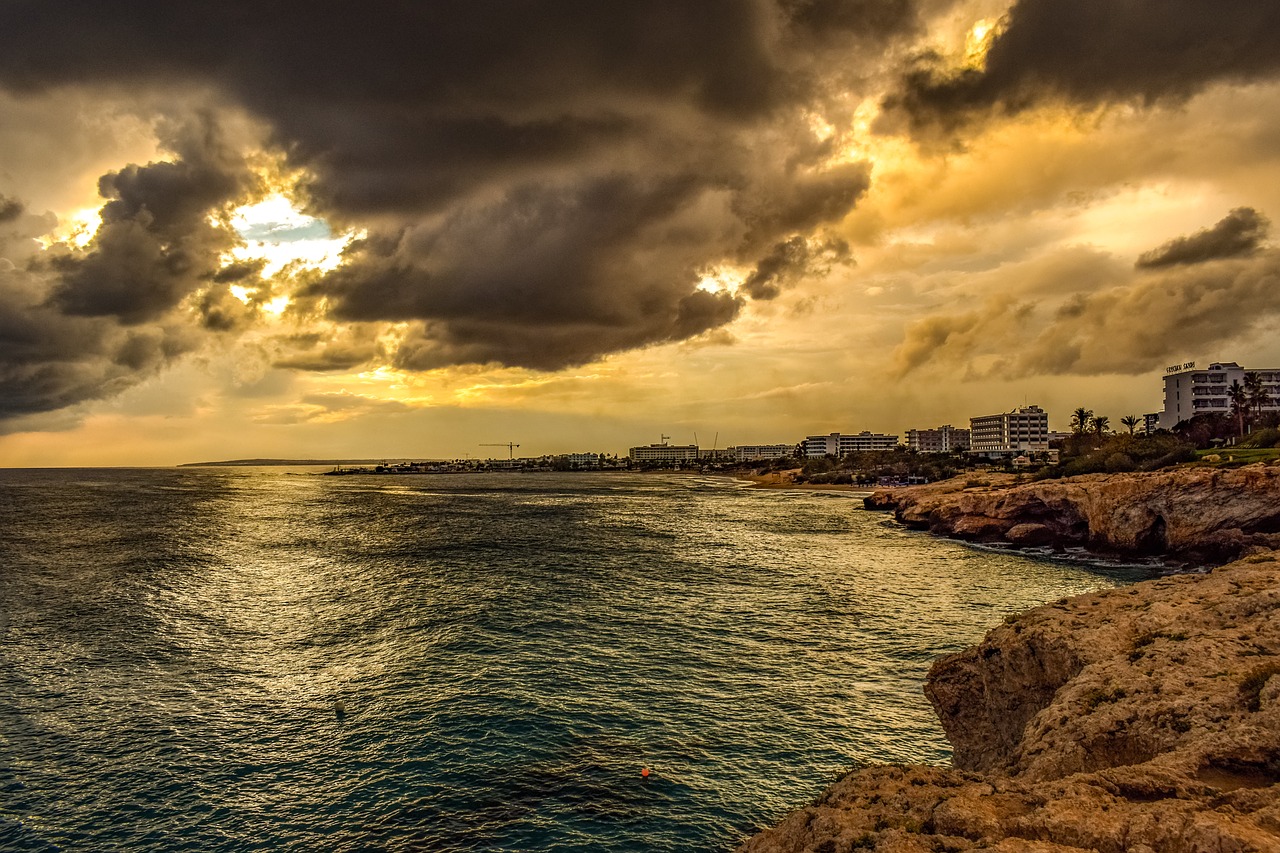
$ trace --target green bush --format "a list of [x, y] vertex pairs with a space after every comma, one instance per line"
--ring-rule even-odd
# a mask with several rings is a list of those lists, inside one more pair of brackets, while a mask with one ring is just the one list
[[1275, 428], [1264, 428], [1266, 429], [1257, 430], [1250, 434], [1238, 443], [1242, 447], [1263, 448], [1268, 448], [1280, 446], [1280, 431]]
[[1162, 456], [1141, 463], [1140, 469], [1146, 471], [1152, 471], [1184, 462], [1195, 461], [1197, 457], [1194, 447], [1190, 445], [1183, 445]]
[[1127, 454], [1120, 452], [1116, 452], [1107, 457], [1105, 464], [1106, 471], [1110, 473], [1127, 472], [1135, 470], [1136, 465], [1133, 459]]

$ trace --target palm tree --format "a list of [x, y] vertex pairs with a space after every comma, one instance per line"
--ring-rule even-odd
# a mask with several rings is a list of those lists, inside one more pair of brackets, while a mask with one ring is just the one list
[[1238, 432], [1239, 437], [1244, 435], [1244, 421], [1247, 414], [1248, 404], [1248, 393], [1238, 380], [1233, 380], [1228, 390], [1228, 396], [1231, 402], [1232, 414], [1237, 418]]
[[1094, 416], [1092, 411], [1084, 407], [1079, 407], [1073, 413], [1071, 417], [1071, 428], [1073, 433], [1078, 436], [1083, 434], [1090, 430], [1093, 422]]
[[1129, 435], [1133, 435], [1138, 424], [1142, 422], [1138, 416], [1130, 414], [1121, 418], [1120, 421], [1128, 430]]
[[1252, 415], [1260, 415], [1263, 408], [1269, 406], [1272, 401], [1259, 373], [1255, 372], [1249, 372], [1244, 375], [1244, 386], [1247, 396], [1247, 405]]
[[1104, 437], [1109, 428], [1109, 417], [1100, 415], [1094, 417], [1092, 421], [1094, 431], [1100, 440]]

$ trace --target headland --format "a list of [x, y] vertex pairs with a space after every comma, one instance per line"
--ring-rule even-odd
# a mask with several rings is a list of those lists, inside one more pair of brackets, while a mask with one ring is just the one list
[[1196, 566], [1220, 564], [1254, 552], [1280, 548], [1280, 466], [1259, 463], [1238, 468], [1172, 468], [1153, 472], [1091, 475], [1025, 482], [1014, 476], [997, 474], [955, 478], [930, 485], [877, 490], [864, 501], [868, 509], [891, 510], [904, 525], [955, 538], [1029, 546], [1082, 547], [1104, 554], [1126, 556], [1158, 556]]
[[1177, 575], [1059, 601], [1006, 620], [975, 647], [937, 660], [924, 687], [954, 748], [953, 767], [879, 766], [854, 771], [827, 789], [818, 799], [742, 845], [741, 853], [846, 852], [860, 850], [902, 853], [985, 850], [1025, 853], [1197, 853], [1208, 850], [1259, 853], [1280, 848], [1280, 564], [1270, 551], [1200, 574]]

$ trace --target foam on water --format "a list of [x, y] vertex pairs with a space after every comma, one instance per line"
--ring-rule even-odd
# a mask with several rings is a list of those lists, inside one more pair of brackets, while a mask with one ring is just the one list
[[898, 529], [848, 495], [748, 489], [719, 478], [622, 475], [295, 477], [284, 470], [0, 471], [0, 847], [7, 849], [245, 850], [250, 849], [723, 850], [811, 798], [834, 776], [863, 761], [947, 761], [948, 747], [919, 687], [932, 658], [971, 643], [1007, 613], [1058, 597], [1136, 579], [1139, 569], [1066, 563], [971, 548]]

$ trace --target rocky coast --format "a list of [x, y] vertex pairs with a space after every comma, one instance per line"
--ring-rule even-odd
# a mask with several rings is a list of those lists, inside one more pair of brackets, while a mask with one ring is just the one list
[[1235, 560], [1206, 572], [1174, 575], [1052, 603], [1005, 620], [974, 647], [935, 661], [924, 688], [953, 746], [953, 766], [873, 766], [851, 772], [814, 801], [743, 844], [740, 853], [848, 853], [862, 849], [896, 853], [991, 850], [1013, 853], [1277, 853], [1280, 849], [1280, 550], [1280, 486], [1280, 468], [1257, 465], [1238, 469], [1190, 469], [1021, 483], [1007, 476], [877, 491], [865, 501], [868, 508], [892, 510], [903, 524], [958, 538], [1030, 545], [1081, 546], [1113, 554], [1151, 554], [1207, 564]]
[[1170, 576], [1129, 587], [1075, 597], [1029, 611], [992, 630], [979, 645], [935, 662], [925, 688], [954, 747], [953, 767], [881, 766], [857, 770], [832, 786], [813, 803], [742, 845], [741, 853], [848, 853], [859, 849], [895, 853], [994, 850], [1010, 853], [1273, 853], [1280, 850], [1280, 564], [1275, 553], [1260, 553], [1204, 574]]
[[1252, 552], [1280, 548], [1280, 467], [1257, 464], [1236, 469], [1187, 468], [1153, 472], [1086, 476], [1021, 483], [1009, 475], [957, 478], [931, 485], [877, 490], [864, 503], [870, 509], [891, 510], [904, 525], [956, 538], [1031, 546], [1082, 546], [1101, 553], [1129, 556], [1156, 555], [1199, 565], [1226, 562]]

